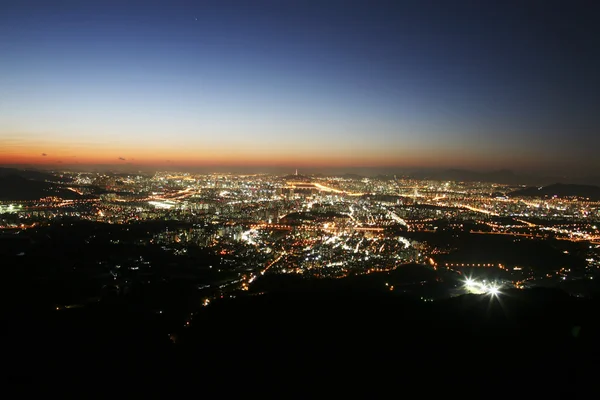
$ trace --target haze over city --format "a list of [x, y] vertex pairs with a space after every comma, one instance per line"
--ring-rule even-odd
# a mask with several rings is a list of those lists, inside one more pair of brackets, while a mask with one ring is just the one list
[[467, 2], [397, 1], [355, 2], [266, 1], [138, 2], [89, 1], [11, 1], [3, 3], [0, 19], [0, 89], [0, 164], [35, 166], [43, 168], [97, 166], [144, 168], [198, 168], [217, 169], [306, 168], [314, 170], [365, 168], [459, 168], [489, 170], [508, 168], [518, 171], [579, 176], [594, 174], [600, 165], [595, 153], [600, 146], [598, 106], [599, 35], [593, 16], [580, 2]]

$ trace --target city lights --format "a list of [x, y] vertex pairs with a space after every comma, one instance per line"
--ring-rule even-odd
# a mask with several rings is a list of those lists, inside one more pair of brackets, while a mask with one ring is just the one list
[[[589, 250], [582, 259], [587, 267], [586, 277], [592, 278], [592, 272], [600, 268], [598, 222], [588, 216], [600, 213], [600, 203], [587, 200], [553, 198], [533, 200], [508, 195], [515, 189], [505, 185], [479, 182], [454, 182], [401, 178], [391, 179], [318, 176], [255, 174], [250, 175], [159, 172], [153, 174], [124, 176], [105, 173], [79, 173], [61, 172], [60, 176], [69, 181], [76, 191], [69, 191], [71, 198], [49, 195], [38, 200], [13, 200], [0, 203], [0, 228], [16, 231], [23, 231], [59, 221], [62, 227], [66, 218], [124, 226], [149, 222], [165, 225], [158, 232], [148, 232], [147, 242], [176, 257], [185, 257], [193, 247], [203, 249], [217, 256], [218, 266], [208, 268], [218, 273], [229, 271], [234, 276], [216, 285], [250, 292], [260, 278], [268, 274], [281, 274], [317, 278], [335, 278], [394, 271], [406, 264], [425, 264], [434, 271], [461, 274], [476, 268], [479, 272], [478, 279], [471, 275], [463, 283], [463, 292], [499, 296], [503, 287], [525, 288], [535, 286], [541, 279], [567, 283], [577, 271], [568, 268], [549, 274], [538, 274], [524, 259], [509, 263], [504, 254], [482, 253], [476, 257], [463, 257], [460, 249], [474, 239], [484, 243], [505, 240], [517, 246], [526, 241], [540, 241], [550, 237], [563, 243], [589, 241]], [[144, 273], [150, 268], [148, 264], [139, 263], [122, 269]], [[116, 282], [121, 271], [116, 265], [110, 273]], [[494, 285], [483, 280], [498, 276], [502, 277]], [[103, 194], [93, 197], [91, 188], [99, 188]], [[572, 256], [572, 251], [560, 248], [560, 255]], [[439, 241], [447, 234], [455, 244]], [[110, 244], [121, 244], [120, 238], [110, 238]], [[402, 290], [396, 284], [394, 291]]]
[[[593, 356], [600, 336], [600, 2], [588, 1], [180, 1], [2, 1], [0, 5], [0, 261], [3, 283], [4, 364], [8, 381], [57, 381], [61, 393], [89, 379], [88, 392], [104, 387], [113, 397], [123, 393], [121, 381], [133, 385], [137, 397], [156, 396], [162, 382], [198, 398], [232, 388], [246, 397], [260, 397], [270, 389], [284, 398], [310, 386], [310, 397], [358, 395], [357, 384], [398, 397], [457, 397], [506, 390], [519, 397], [591, 397], [597, 379]], [[43, 397], [53, 396], [42, 384]]]

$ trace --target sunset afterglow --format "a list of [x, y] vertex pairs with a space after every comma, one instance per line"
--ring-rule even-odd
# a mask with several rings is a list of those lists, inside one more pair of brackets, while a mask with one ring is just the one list
[[[189, 3], [169, 2], [138, 5], [134, 2], [22, 2], [13, 2], [0, 14], [0, 88], [0, 163], [48, 166], [106, 165], [151, 167], [180, 166], [313, 167], [454, 167], [480, 169], [512, 169], [580, 172], [599, 165], [592, 150], [600, 144], [593, 130], [599, 122], [586, 97], [593, 96], [583, 67], [572, 62], [566, 75], [553, 66], [566, 65], [565, 49], [548, 45], [542, 31], [529, 30], [527, 17], [491, 7], [488, 13], [478, 14], [478, 23], [473, 23], [471, 9], [457, 4], [455, 9], [417, 7], [417, 3], [386, 2], [377, 7], [343, 3], [327, 8], [307, 3], [270, 2], [261, 7], [238, 1]], [[588, 50], [587, 41], [579, 41], [581, 53]], [[589, 145], [574, 147], [583, 140]]]

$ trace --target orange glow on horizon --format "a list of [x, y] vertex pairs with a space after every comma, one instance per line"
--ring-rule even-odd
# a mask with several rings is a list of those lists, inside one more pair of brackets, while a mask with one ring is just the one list
[[67, 165], [71, 166], [79, 164], [84, 165], [138, 165], [146, 167], [155, 166], [205, 167], [212, 166], [241, 166], [268, 167], [285, 166], [301, 168], [306, 167], [377, 167], [400, 166], [400, 163], [380, 158], [370, 159], [354, 159], [350, 157], [296, 157], [292, 158], [283, 156], [266, 158], [258, 157], [230, 157], [213, 155], [208, 157], [188, 158], [172, 157], [168, 159], [148, 156], [141, 158], [133, 157], [128, 159], [124, 157], [91, 156], [87, 157], [62, 157], [49, 155], [45, 156], [17, 155], [0, 155], [0, 164], [11, 165], [25, 164], [43, 166]]
[[416, 148], [389, 148], [382, 150], [375, 148], [346, 148], [323, 146], [301, 148], [291, 145], [279, 144], [277, 148], [269, 146], [250, 145], [230, 146], [218, 145], [206, 147], [167, 144], [163, 147], [148, 144], [138, 147], [128, 146], [118, 147], [105, 143], [96, 145], [88, 144], [60, 144], [44, 142], [4, 146], [0, 142], [0, 165], [33, 165], [41, 167], [69, 167], [102, 165], [151, 168], [188, 167], [245, 167], [334, 168], [397, 168], [420, 167], [494, 167], [494, 157], [487, 153], [469, 154], [443, 149], [435, 151]]

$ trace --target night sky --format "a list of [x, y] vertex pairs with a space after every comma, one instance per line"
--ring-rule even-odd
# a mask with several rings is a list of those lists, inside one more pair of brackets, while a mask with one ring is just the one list
[[50, 1], [4, 0], [0, 9], [0, 164], [88, 165], [179, 166], [243, 166], [249, 169], [270, 166], [297, 168], [358, 167], [451, 167], [487, 170], [503, 168], [548, 173], [597, 174], [600, 167], [600, 16], [594, 1], [467, 2], [451, 1], [265, 1]]

